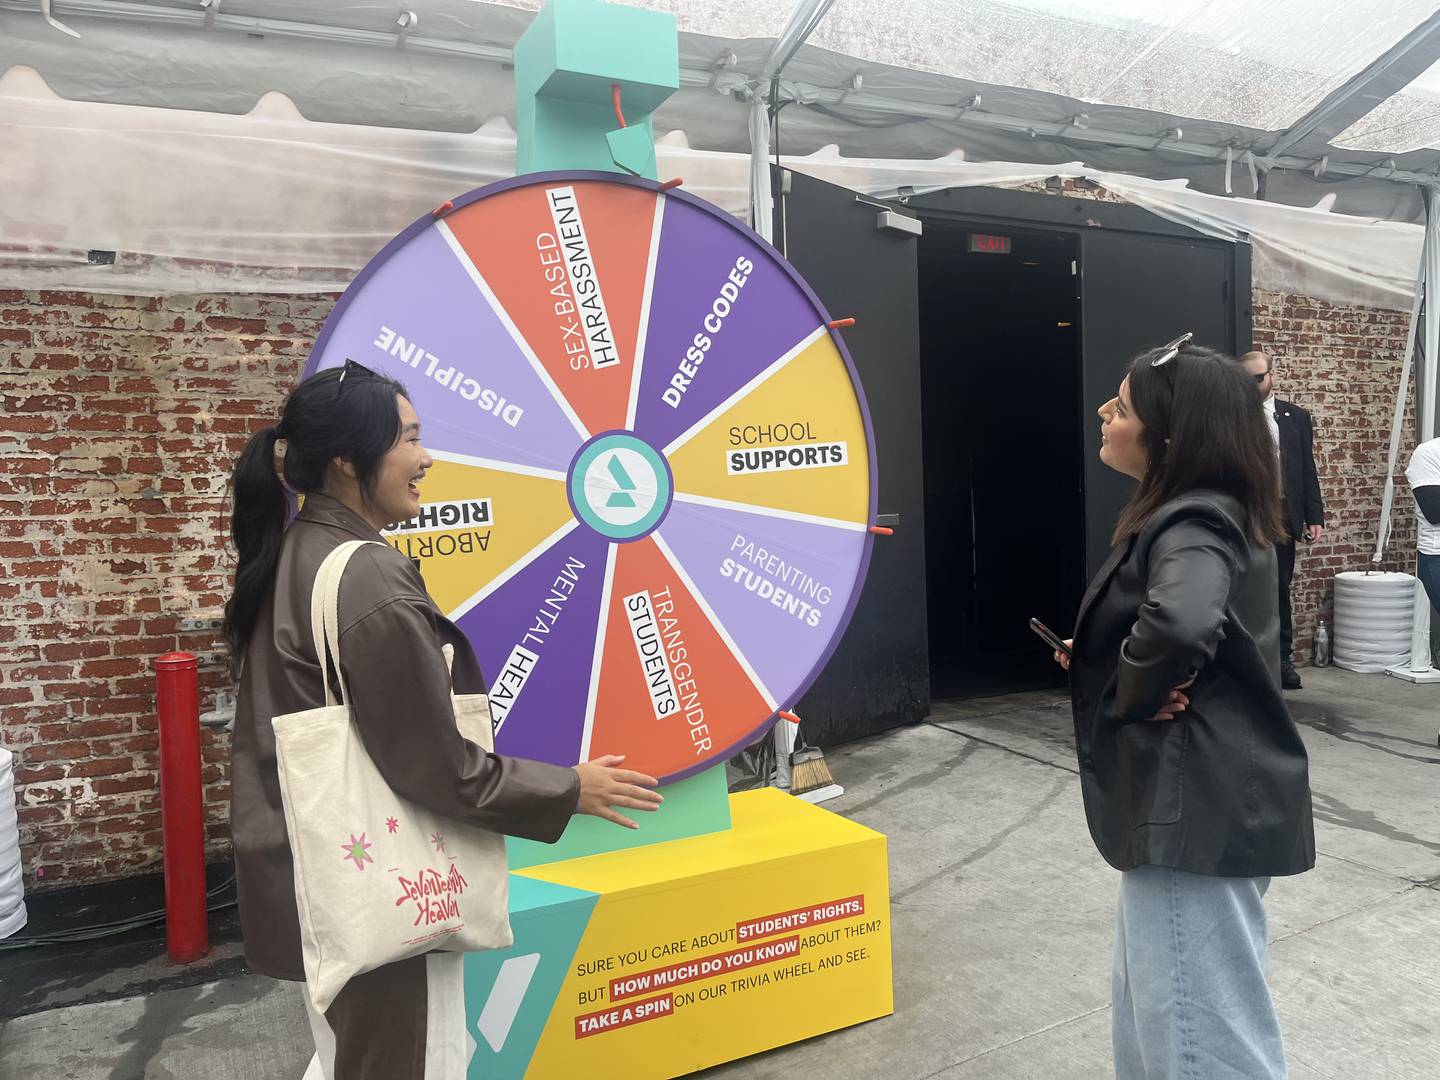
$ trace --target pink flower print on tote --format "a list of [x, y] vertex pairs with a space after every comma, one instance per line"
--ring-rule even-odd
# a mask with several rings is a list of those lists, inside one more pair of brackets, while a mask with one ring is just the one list
[[368, 851], [371, 845], [366, 841], [366, 834], [362, 832], [358, 841], [352, 832], [348, 844], [340, 845], [345, 852], [344, 859], [353, 861], [359, 870], [364, 871], [366, 863], [375, 861]]
[[390, 816], [385, 823], [390, 834], [395, 834], [398, 830], [399, 824], [396, 818]]

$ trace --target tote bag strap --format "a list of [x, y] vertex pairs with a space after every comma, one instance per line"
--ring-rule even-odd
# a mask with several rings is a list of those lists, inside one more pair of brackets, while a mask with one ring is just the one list
[[341, 701], [348, 703], [350, 697], [340, 657], [340, 634], [338, 606], [340, 584], [346, 566], [359, 547], [377, 542], [356, 540], [344, 543], [335, 548], [321, 564], [312, 587], [311, 610], [312, 639], [322, 670], [322, 680], [326, 706], [333, 706], [337, 704], [328, 675], [332, 665], [341, 690]]

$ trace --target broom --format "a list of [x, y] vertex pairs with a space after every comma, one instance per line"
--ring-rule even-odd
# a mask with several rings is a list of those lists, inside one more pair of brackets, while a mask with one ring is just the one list
[[795, 714], [782, 710], [776, 715], [787, 724], [777, 726], [777, 781], [785, 770], [778, 766], [782, 760], [788, 765], [790, 793], [813, 804], [843, 795], [844, 789], [834, 782], [821, 750], [814, 747], [791, 749], [787, 755], [783, 753], [782, 742], [793, 748], [798, 736], [800, 719]]

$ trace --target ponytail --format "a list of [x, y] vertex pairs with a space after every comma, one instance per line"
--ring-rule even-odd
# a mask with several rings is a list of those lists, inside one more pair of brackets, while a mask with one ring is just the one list
[[231, 522], [231, 533], [238, 556], [234, 592], [225, 606], [224, 635], [233, 668], [237, 670], [246, 644], [251, 636], [262, 604], [274, 581], [288, 508], [288, 496], [278, 474], [276, 456], [278, 427], [272, 426], [253, 434], [234, 468], [232, 482], [234, 505]]
[[323, 492], [330, 464], [338, 459], [351, 463], [364, 498], [372, 497], [383, 458], [393, 446], [401, 432], [396, 398], [409, 396], [397, 380], [349, 361], [344, 368], [328, 368], [304, 380], [286, 399], [280, 423], [253, 434], [231, 474], [234, 504], [230, 529], [238, 557], [234, 591], [225, 607], [224, 636], [236, 674], [265, 601], [274, 586], [292, 493], [307, 495]]

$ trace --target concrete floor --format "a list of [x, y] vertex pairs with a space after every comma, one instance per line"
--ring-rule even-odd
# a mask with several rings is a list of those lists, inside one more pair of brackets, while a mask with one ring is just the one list
[[[1117, 878], [1093, 850], [1081, 811], [1067, 703], [1048, 693], [969, 701], [938, 709], [927, 723], [843, 748], [827, 758], [848, 795], [826, 805], [890, 837], [896, 1012], [888, 1018], [708, 1071], [706, 1077], [923, 1080], [1104, 1077], [1110, 1074], [1108, 988], [1112, 903]], [[1440, 1073], [1440, 808], [1439, 689], [1328, 669], [1304, 672], [1306, 690], [1288, 696], [1310, 749], [1319, 857], [1313, 873], [1274, 882], [1268, 897], [1272, 936], [1270, 976], [1296, 1080], [1430, 1080]], [[296, 990], [254, 976], [202, 986], [36, 1013], [0, 1027], [0, 1080], [208, 1080], [297, 1080], [310, 1053], [308, 1030]]]

